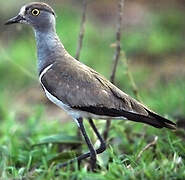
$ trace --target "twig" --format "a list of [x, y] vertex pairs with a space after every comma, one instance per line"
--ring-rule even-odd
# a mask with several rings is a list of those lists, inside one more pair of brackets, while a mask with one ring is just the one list
[[84, 37], [85, 29], [86, 16], [87, 4], [87, 0], [83, 0], [83, 9], [81, 21], [80, 27], [80, 31], [78, 41], [76, 53], [75, 57], [78, 61], [80, 57], [80, 54], [82, 47]]
[[128, 61], [126, 57], [124, 52], [122, 50], [121, 55], [123, 58], [120, 59], [124, 61], [123, 62], [126, 68], [126, 73], [128, 77], [130, 84], [132, 88], [132, 90], [135, 96], [138, 101], [142, 102], [141, 97], [140, 97], [138, 89], [135, 82], [132, 74], [129, 68]]
[[155, 136], [154, 140], [145, 146], [139, 153], [136, 159], [136, 161], [138, 161], [143, 153], [144, 152], [151, 147], [156, 145], [158, 138], [158, 136]]
[[[118, 63], [120, 57], [121, 45], [120, 40], [121, 42], [121, 34], [122, 18], [123, 14], [124, 0], [119, 0], [118, 7], [118, 21], [117, 25], [116, 40], [116, 49], [115, 54], [113, 60], [114, 64], [113, 65], [112, 73], [110, 77], [110, 80], [113, 84], [115, 80], [115, 76]], [[106, 125], [104, 133], [103, 134], [105, 142], [108, 136], [108, 133], [110, 128], [111, 122], [112, 121], [108, 120], [106, 121]]]
[[120, 0], [120, 2], [118, 4], [118, 22], [117, 26], [116, 39], [116, 50], [113, 60], [114, 64], [113, 65], [112, 73], [110, 77], [110, 80], [113, 84], [115, 80], [115, 76], [118, 62], [120, 57], [121, 43], [120, 44], [121, 38], [121, 34], [122, 18], [123, 14], [124, 0]]

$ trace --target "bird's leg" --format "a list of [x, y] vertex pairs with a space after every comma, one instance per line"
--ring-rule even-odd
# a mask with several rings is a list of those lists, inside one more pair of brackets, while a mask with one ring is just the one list
[[93, 130], [98, 138], [100, 142], [100, 146], [97, 150], [97, 152], [96, 150], [97, 154], [101, 153], [106, 150], [106, 144], [104, 140], [98, 131], [92, 119], [90, 118], [88, 119], [91, 126]]
[[[100, 143], [100, 146], [96, 151], [97, 154], [99, 154], [106, 150], [106, 145], [103, 139], [99, 133], [96, 127], [93, 122], [93, 120], [89, 118], [89, 120], [88, 118], [90, 124], [96, 135], [100, 141], [101, 145]], [[75, 161], [79, 161], [78, 162], [91, 156], [90, 152], [83, 154], [74, 159], [71, 160], [65, 163], [59, 164], [57, 167], [57, 169], [59, 169], [75, 162]]]
[[85, 128], [83, 124], [83, 120], [84, 119], [81, 118], [77, 119], [79, 127], [84, 138], [90, 151], [90, 162], [92, 170], [94, 170], [96, 163], [96, 151], [93, 146], [90, 139], [89, 138], [86, 132]]

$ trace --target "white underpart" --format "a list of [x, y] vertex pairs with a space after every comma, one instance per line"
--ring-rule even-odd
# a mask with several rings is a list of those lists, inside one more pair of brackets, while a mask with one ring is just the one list
[[78, 126], [79, 126], [79, 124], [77, 120], [77, 119], [81, 117], [82, 118], [86, 118], [103, 119], [127, 119], [124, 117], [114, 117], [98, 115], [83, 111], [77, 110], [72, 109], [69, 105], [65, 104], [60, 100], [58, 99], [49, 92], [48, 92], [44, 86], [41, 81], [42, 76], [51, 68], [53, 64], [50, 65], [44, 69], [40, 75], [39, 80], [43, 88], [48, 99], [58, 106], [64, 110], [74, 119]]

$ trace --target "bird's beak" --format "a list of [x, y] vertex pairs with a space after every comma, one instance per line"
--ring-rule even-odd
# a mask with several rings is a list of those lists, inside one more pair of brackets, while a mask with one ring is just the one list
[[16, 16], [10, 19], [6, 22], [5, 21], [5, 25], [8, 25], [16, 23], [20, 23], [24, 21], [25, 19], [23, 16], [19, 15]]

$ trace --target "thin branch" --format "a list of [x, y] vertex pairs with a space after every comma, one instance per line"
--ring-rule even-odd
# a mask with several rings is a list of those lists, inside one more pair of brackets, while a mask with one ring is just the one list
[[138, 89], [133, 77], [133, 76], [129, 68], [128, 61], [126, 57], [124, 52], [122, 50], [121, 55], [123, 58], [120, 59], [124, 61], [123, 62], [126, 68], [126, 73], [128, 77], [128, 79], [130, 83], [132, 90], [135, 96], [138, 101], [142, 102], [141, 97], [140, 97]]
[[85, 29], [86, 16], [87, 6], [87, 0], [83, 0], [83, 9], [81, 21], [80, 27], [80, 31], [78, 41], [76, 53], [75, 57], [78, 61], [80, 57], [80, 54], [82, 47], [84, 37]]
[[139, 153], [136, 159], [138, 161], [143, 153], [151, 147], [156, 145], [158, 138], [158, 136], [156, 136], [153, 141], [146, 145]]
[[115, 80], [115, 76], [118, 62], [120, 57], [121, 45], [120, 40], [121, 42], [121, 34], [122, 18], [123, 14], [124, 0], [120, 0], [120, 2], [118, 4], [118, 22], [117, 26], [116, 39], [116, 50], [113, 60], [114, 64], [113, 65], [112, 73], [110, 77], [110, 80], [113, 84]]
[[[115, 54], [113, 60], [114, 64], [113, 65], [112, 73], [110, 77], [110, 80], [113, 84], [115, 81], [115, 76], [118, 63], [120, 57], [121, 45], [121, 34], [122, 20], [123, 14], [124, 0], [119, 0], [118, 7], [118, 20], [117, 24], [116, 41], [116, 49]], [[108, 136], [108, 133], [110, 128], [111, 122], [112, 121], [108, 120], [106, 121], [106, 125], [104, 133], [103, 134], [105, 142]]]

